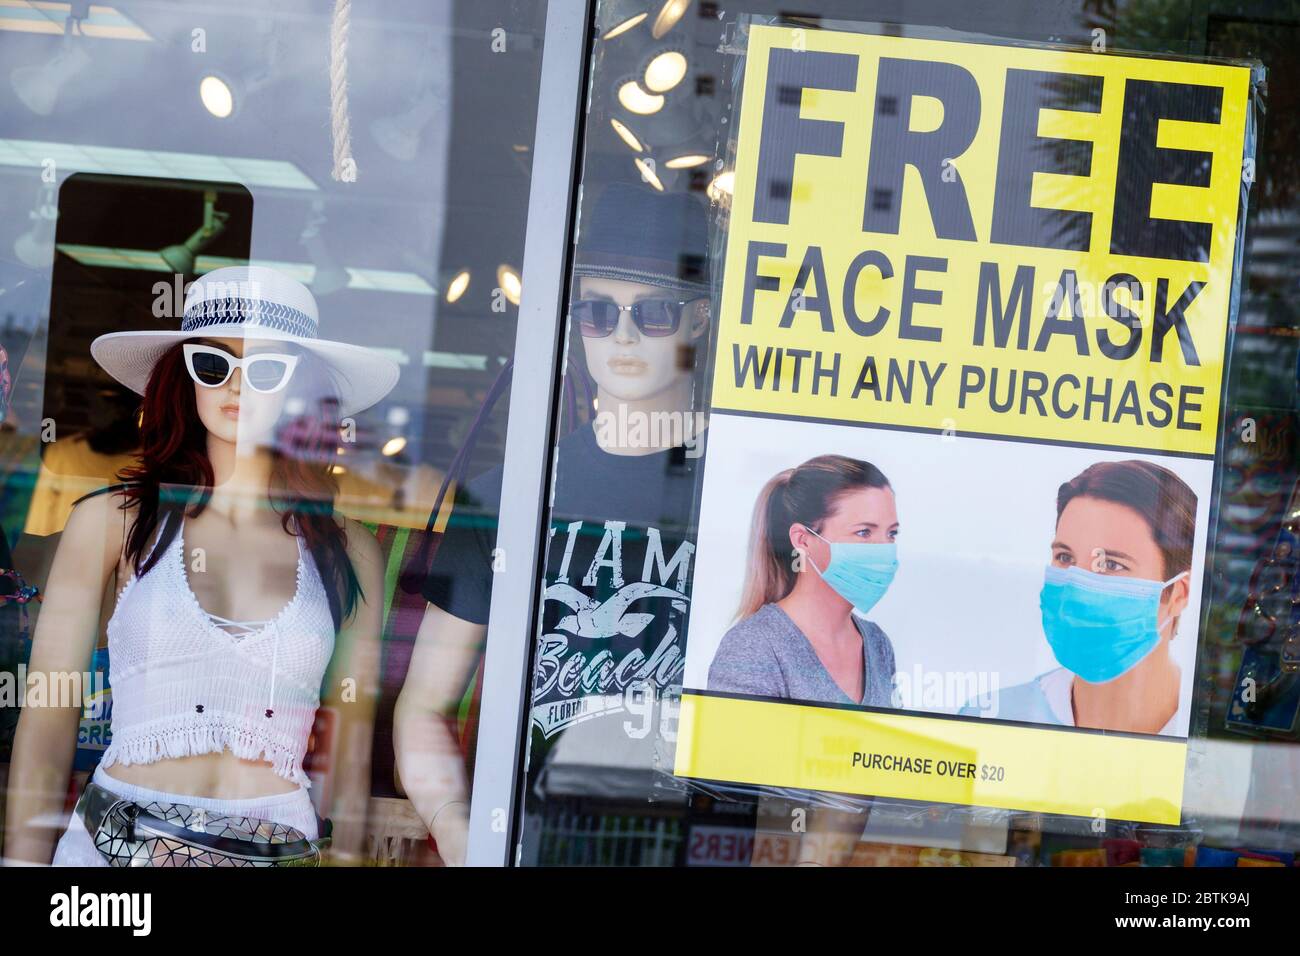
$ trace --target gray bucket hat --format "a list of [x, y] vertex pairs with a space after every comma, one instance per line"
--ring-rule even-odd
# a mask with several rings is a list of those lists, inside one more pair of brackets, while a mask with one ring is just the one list
[[579, 238], [575, 258], [574, 275], [618, 279], [654, 285], [692, 296], [709, 295], [708, 218], [705, 205], [696, 195], [681, 192], [661, 193], [636, 183], [616, 182], [608, 185], [593, 203], [590, 212], [579, 224]]

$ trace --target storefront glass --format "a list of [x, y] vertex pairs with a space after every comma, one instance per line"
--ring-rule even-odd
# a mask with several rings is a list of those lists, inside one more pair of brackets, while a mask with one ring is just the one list
[[[462, 476], [501, 466], [515, 336], [546, 6], [536, 2], [340, 4], [9, 3], [0, 15], [4, 97], [0, 112], [0, 167], [7, 224], [0, 245], [0, 583], [0, 640], [5, 680], [0, 718], [0, 780], [8, 857], [47, 863], [87, 782], [204, 798], [311, 833], [332, 821], [335, 862], [434, 866], [464, 857], [480, 697], [484, 611], [451, 631], [427, 618], [424, 592], [447, 584], [426, 572], [457, 491], [457, 525], [495, 524], [495, 506], [463, 495]], [[110, 484], [143, 453], [160, 517], [205, 484], [212, 500], [187, 516], [175, 549], [124, 594], [133, 568], [110, 557], [135, 520], [78, 498]], [[85, 677], [69, 701], [31, 697], [37, 671]], [[279, 518], [289, 510], [314, 531], [299, 557]], [[160, 360], [149, 348], [202, 339], [209, 351]], [[353, 613], [335, 605], [348, 591], [342, 565], [352, 566], [362, 592]], [[248, 412], [277, 401], [282, 417], [270, 434]], [[232, 366], [243, 341], [254, 352], [295, 355]], [[321, 510], [346, 518], [347, 543], [326, 532]], [[95, 848], [69, 837], [59, 852], [96, 861]], [[149, 372], [169, 362], [174, 381], [147, 392]], [[339, 404], [311, 408], [332, 391]]]
[[5, 862], [104, 864], [114, 852], [170, 863], [221, 849], [138, 838], [96, 787], [208, 835], [253, 817], [284, 855], [328, 834], [333, 865], [906, 866], [1281, 866], [1300, 849], [1300, 479], [1295, 242], [1294, 44], [1300, 4], [1193, 2], [831, 2], [791, 10], [765, 0], [574, 0], [356, 4], [28, 3], [0, 3], [0, 167], [7, 224], [0, 245], [0, 817]]
[[517, 849], [524, 865], [1287, 865], [1296, 847], [1297, 586], [1296, 316], [1286, 297], [1291, 196], [1288, 39], [1300, 10], [1274, 4], [821, 4], [797, 14], [769, 5], [599, 2], [595, 14], [563, 373], [520, 794]]

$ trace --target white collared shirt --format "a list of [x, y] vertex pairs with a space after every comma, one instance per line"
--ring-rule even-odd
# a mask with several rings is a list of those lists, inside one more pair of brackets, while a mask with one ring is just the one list
[[[1035, 679], [1053, 715], [1063, 726], [1075, 726], [1071, 690], [1074, 674], [1062, 667], [1043, 674]], [[1182, 737], [1187, 736], [1188, 720], [1190, 713], [1190, 702], [1187, 695], [1180, 692], [1178, 707], [1169, 721], [1160, 729], [1159, 734]]]

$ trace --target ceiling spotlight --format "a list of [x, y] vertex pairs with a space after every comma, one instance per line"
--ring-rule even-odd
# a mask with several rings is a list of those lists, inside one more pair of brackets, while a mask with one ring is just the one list
[[183, 243], [166, 247], [159, 252], [160, 257], [172, 272], [182, 275], [190, 275], [194, 273], [197, 256], [205, 248], [223, 231], [230, 216], [229, 212], [215, 210], [216, 190], [206, 190], [204, 194], [204, 213], [203, 224]]
[[660, 39], [678, 23], [690, 4], [690, 0], [667, 0], [663, 4], [653, 23], [651, 30], [654, 39]]
[[58, 211], [57, 204], [57, 192], [54, 184], [44, 184], [38, 192], [36, 206], [29, 214], [32, 224], [28, 231], [22, 234], [14, 243], [14, 253], [22, 263], [32, 269], [39, 269], [49, 266], [53, 258]]
[[396, 436], [387, 440], [383, 445], [381, 449], [381, 454], [387, 457], [391, 457], [400, 453], [407, 446], [407, 439], [403, 436]]
[[[83, 49], [82, 42], [74, 39], [74, 33], [65, 26], [65, 32], [59, 52], [50, 60], [39, 66], [19, 67], [11, 72], [11, 84], [17, 97], [33, 114], [47, 116], [53, 112], [61, 91], [65, 84], [86, 68], [91, 63], [91, 56]], [[70, 16], [66, 23], [75, 24], [75, 20]]]
[[623, 123], [616, 118], [611, 118], [610, 123], [615, 132], [625, 144], [635, 152], [640, 152], [644, 150], [644, 146], [631, 130]]
[[642, 115], [649, 115], [658, 112], [664, 106], [664, 96], [648, 93], [633, 79], [628, 79], [620, 83], [617, 90], [617, 97], [620, 104], [631, 113]]
[[470, 284], [471, 274], [469, 269], [465, 268], [457, 272], [446, 286], [445, 301], [449, 304], [454, 304], [462, 297]]
[[279, 38], [274, 29], [274, 21], [267, 16], [253, 22], [251, 36], [247, 42], [252, 53], [253, 67], [232, 75], [213, 73], [204, 73], [199, 82], [199, 98], [205, 109], [215, 118], [224, 119], [231, 117], [240, 106], [252, 100], [255, 95], [279, 79], [279, 66], [283, 59]]
[[652, 161], [646, 159], [641, 157], [636, 157], [634, 162], [643, 180], [658, 191], [662, 192], [666, 189], [656, 172]]
[[519, 274], [512, 266], [502, 263], [497, 270], [497, 284], [505, 296], [513, 305], [518, 306], [520, 302], [522, 286]]
[[734, 170], [724, 170], [716, 175], [707, 188], [708, 195], [714, 202], [729, 202], [734, 192]]
[[221, 119], [229, 118], [234, 110], [234, 97], [230, 87], [226, 81], [215, 75], [210, 74], [203, 77], [199, 85], [199, 95], [203, 105], [212, 116]]
[[608, 41], [634, 28], [646, 19], [648, 15], [644, 8], [643, 0], [606, 0], [599, 4], [599, 10], [597, 14], [597, 31], [602, 39]]
[[667, 49], [654, 54], [645, 66], [643, 86], [652, 93], [665, 93], [679, 84], [686, 74], [688, 65], [687, 58], [681, 50]]
[[666, 160], [664, 164], [667, 168], [676, 169], [692, 168], [707, 163], [711, 157], [702, 153], [686, 153]]
[[[637, 143], [663, 157], [710, 152], [716, 137], [717, 119], [706, 98], [690, 95], [687, 91], [696, 67], [678, 50], [662, 47], [641, 61], [640, 71], [620, 76], [602, 91], [607, 103], [607, 113], [634, 127]], [[651, 91], [647, 86], [652, 83], [656, 86], [676, 85], [666, 92]], [[686, 74], [678, 74], [684, 63]]]

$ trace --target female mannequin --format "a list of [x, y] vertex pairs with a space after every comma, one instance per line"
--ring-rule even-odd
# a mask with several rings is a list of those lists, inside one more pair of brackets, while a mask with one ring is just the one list
[[[268, 268], [220, 269], [192, 285], [180, 332], [116, 333], [96, 340], [91, 351], [113, 376], [144, 395], [141, 464], [122, 473], [127, 483], [83, 499], [74, 507], [53, 561], [28, 673], [81, 673], [93, 652], [102, 596], [112, 579], [117, 592], [109, 636], [114, 708], [112, 743], [95, 774], [95, 782], [135, 802], [171, 799], [217, 812], [270, 819], [318, 836], [302, 761], [316, 701], [336, 711], [333, 803], [317, 809], [334, 820], [334, 852], [347, 857], [361, 851], [368, 786], [369, 734], [383, 599], [382, 561], [376, 539], [359, 523], [333, 515], [332, 457], [338, 441], [339, 414], [351, 414], [382, 398], [396, 382], [396, 366], [366, 349], [315, 339], [315, 304], [305, 287]], [[48, 862], [56, 835], [47, 821], [63, 809], [81, 702], [58, 701], [61, 706], [25, 708], [18, 727], [10, 776], [6, 857]], [[105, 866], [75, 812], [53, 862]], [[282, 357], [238, 364], [258, 354]]]

